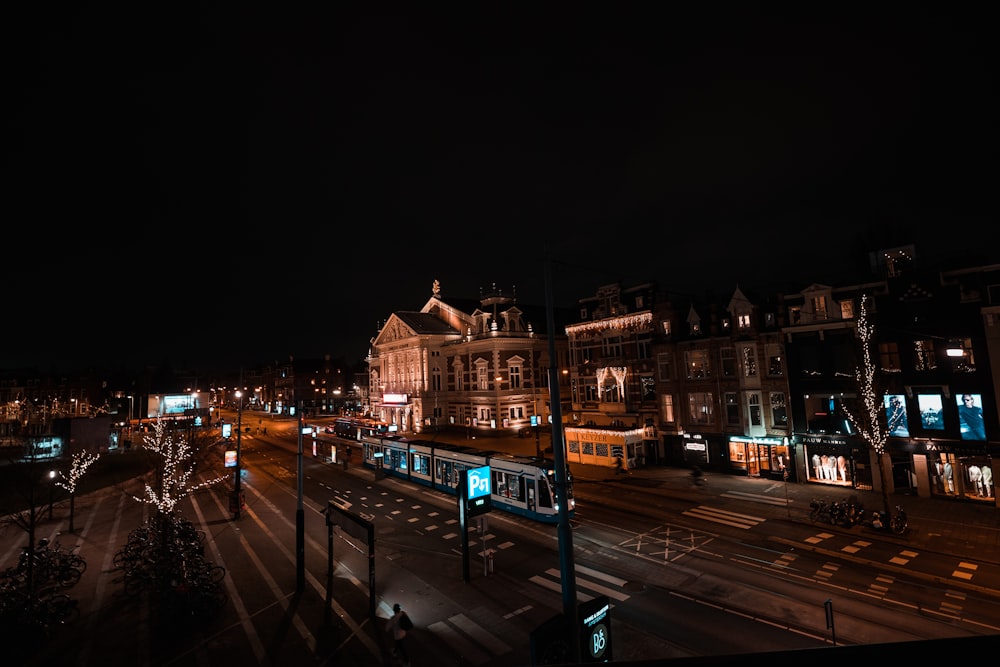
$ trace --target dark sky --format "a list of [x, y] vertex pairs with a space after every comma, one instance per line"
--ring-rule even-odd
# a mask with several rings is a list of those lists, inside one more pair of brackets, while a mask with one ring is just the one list
[[544, 304], [544, 259], [552, 259], [553, 299], [565, 306], [610, 282], [655, 280], [665, 289], [686, 292], [837, 280], [858, 268], [873, 248], [916, 243], [919, 256], [995, 262], [996, 56], [988, 16], [914, 9], [755, 11], [715, 4], [706, 13], [659, 11], [568, 3], [512, 3], [444, 10], [333, 9], [321, 15], [288, 8], [242, 13], [200, 2], [198, 15], [131, 4], [83, 5], [62, 14], [45, 7], [9, 10], [5, 25], [4, 274], [7, 278], [0, 366], [62, 367], [164, 364], [193, 370], [329, 354], [352, 361], [364, 358], [377, 325], [395, 310], [419, 309], [438, 278], [445, 296], [472, 298], [488, 285], [517, 290], [521, 301]]

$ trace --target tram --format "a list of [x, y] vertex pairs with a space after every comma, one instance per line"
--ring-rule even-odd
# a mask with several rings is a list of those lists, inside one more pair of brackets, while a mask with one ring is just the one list
[[[367, 467], [453, 495], [457, 495], [460, 471], [489, 465], [491, 477], [491, 498], [493, 508], [546, 523], [558, 523], [560, 495], [556, 490], [555, 469], [552, 461], [423, 440], [413, 440], [402, 437], [363, 435], [358, 438], [363, 447], [364, 463]], [[567, 470], [566, 493], [568, 515], [572, 518], [575, 508], [571, 476]]]

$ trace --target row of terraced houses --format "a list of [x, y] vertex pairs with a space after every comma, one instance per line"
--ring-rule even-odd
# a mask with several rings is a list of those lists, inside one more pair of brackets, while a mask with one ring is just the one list
[[[482, 437], [516, 434], [550, 444], [553, 424], [561, 424], [567, 460], [607, 466], [696, 465], [724, 472], [805, 483], [877, 489], [880, 483], [874, 456], [845, 413], [862, 389], [855, 373], [862, 362], [857, 327], [863, 296], [875, 331], [874, 360], [890, 429], [885, 462], [892, 470], [890, 491], [972, 502], [996, 503], [991, 467], [999, 436], [997, 315], [1000, 311], [1000, 266], [922, 267], [909, 246], [871, 253], [871, 274], [849, 284], [802, 284], [797, 291], [760, 293], [739, 285], [723, 298], [685, 296], [661, 289], [653, 282], [604, 284], [569, 309], [519, 303], [516, 293], [491, 286], [476, 297], [452, 296], [435, 280], [421, 309], [392, 311], [373, 339], [365, 366], [358, 371], [335, 359], [299, 359], [242, 371], [245, 407], [285, 415], [297, 404], [308, 414], [361, 413], [404, 435], [451, 429]], [[8, 374], [0, 388], [0, 406], [32, 395], [24, 380]], [[215, 381], [211, 401], [232, 405], [235, 380]], [[8, 411], [0, 435], [9, 439], [23, 430], [24, 418]], [[125, 394], [119, 390], [99, 399], [119, 407]], [[77, 386], [76, 407], [93, 402]]]

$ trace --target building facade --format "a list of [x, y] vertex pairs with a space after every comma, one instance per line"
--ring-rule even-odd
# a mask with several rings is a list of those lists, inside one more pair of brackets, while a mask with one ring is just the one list
[[[369, 359], [370, 416], [388, 425], [390, 431], [419, 433], [443, 428], [464, 429], [469, 435], [527, 433], [534, 423], [551, 423], [550, 374], [558, 365], [550, 360], [549, 338], [544, 331], [546, 319], [544, 309], [519, 305], [515, 294], [492, 287], [481, 292], [479, 299], [444, 299], [440, 284], [435, 280], [430, 298], [419, 311], [395, 311], [373, 339]], [[558, 333], [553, 338], [558, 357], [565, 358], [565, 336]], [[566, 321], [564, 312], [557, 321]]]

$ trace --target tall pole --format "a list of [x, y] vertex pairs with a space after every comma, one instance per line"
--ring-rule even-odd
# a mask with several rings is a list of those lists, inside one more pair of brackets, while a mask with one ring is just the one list
[[298, 424], [297, 459], [297, 498], [296, 521], [296, 590], [300, 593], [305, 589], [305, 566], [304, 555], [305, 551], [304, 536], [303, 480], [303, 426], [302, 403], [300, 399], [297, 404]]
[[580, 647], [577, 623], [577, 603], [575, 566], [568, 503], [568, 472], [563, 437], [558, 361], [555, 339], [556, 335], [552, 292], [550, 260], [546, 256], [545, 263], [545, 290], [547, 325], [550, 363], [549, 368], [549, 378], [552, 421], [552, 438], [556, 492], [559, 500], [558, 522], [557, 527], [562, 585], [563, 614], [566, 626], [569, 630], [569, 640], [572, 651], [573, 662], [580, 663]]
[[234, 488], [234, 518], [239, 519], [241, 515], [242, 496], [241, 483], [242, 474], [241, 467], [241, 444], [242, 422], [242, 391], [238, 389], [235, 393], [238, 403], [237, 440], [235, 479]]

